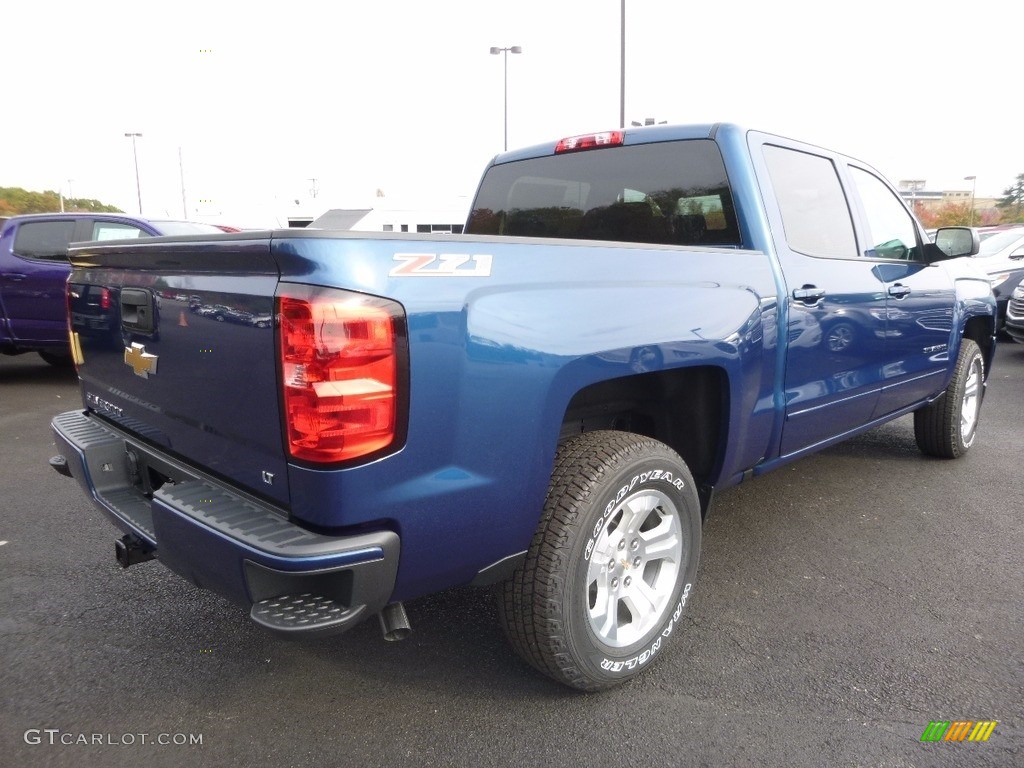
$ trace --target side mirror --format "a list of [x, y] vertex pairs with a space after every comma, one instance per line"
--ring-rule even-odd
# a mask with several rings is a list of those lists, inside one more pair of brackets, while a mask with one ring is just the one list
[[976, 255], [980, 248], [980, 240], [976, 230], [968, 227], [945, 227], [937, 230], [934, 241], [935, 247], [943, 254], [938, 258], [933, 259], [933, 261]]
[[1024, 259], [1024, 247], [1015, 250], [1009, 255], [1009, 259], [1014, 260], [1020, 260]]

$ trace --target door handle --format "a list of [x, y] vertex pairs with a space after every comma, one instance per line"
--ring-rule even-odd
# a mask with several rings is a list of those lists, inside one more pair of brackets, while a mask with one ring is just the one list
[[792, 295], [793, 299], [801, 303], [808, 305], [812, 305], [818, 302], [825, 297], [826, 291], [815, 286], [811, 285], [805, 285], [800, 288], [793, 290]]
[[20, 281], [26, 279], [27, 275], [20, 273], [3, 273], [3, 277], [8, 280], [15, 281]]
[[900, 299], [905, 297], [911, 293], [911, 288], [900, 283], [896, 283], [888, 288], [888, 294], [895, 298]]

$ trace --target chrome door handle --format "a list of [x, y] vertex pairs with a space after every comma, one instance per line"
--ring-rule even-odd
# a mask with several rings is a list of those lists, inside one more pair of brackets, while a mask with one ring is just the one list
[[793, 299], [804, 304], [811, 305], [816, 303], [825, 297], [826, 291], [815, 286], [811, 285], [804, 285], [802, 288], [793, 290], [792, 295]]

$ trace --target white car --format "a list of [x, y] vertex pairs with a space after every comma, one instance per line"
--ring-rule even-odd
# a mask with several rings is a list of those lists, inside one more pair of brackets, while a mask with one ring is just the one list
[[1007, 315], [1007, 309], [1011, 295], [1024, 278], [1024, 226], [995, 232], [981, 241], [979, 253], [972, 258], [972, 262], [987, 274], [997, 302], [998, 312], [997, 329], [1002, 331]]

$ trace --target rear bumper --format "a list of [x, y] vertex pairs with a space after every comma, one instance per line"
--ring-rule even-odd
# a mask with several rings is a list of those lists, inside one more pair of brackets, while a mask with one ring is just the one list
[[[58, 451], [65, 461], [64, 467], [83, 490], [119, 529], [138, 538], [164, 565], [198, 586], [210, 589], [247, 608], [254, 621], [269, 629], [292, 635], [331, 634], [345, 631], [386, 606], [393, 591], [399, 560], [399, 537], [391, 530], [336, 537], [311, 532], [287, 520], [282, 512], [199, 473], [82, 411], [59, 414], [51, 425]], [[153, 471], [172, 480], [146, 494], [143, 480]]]

